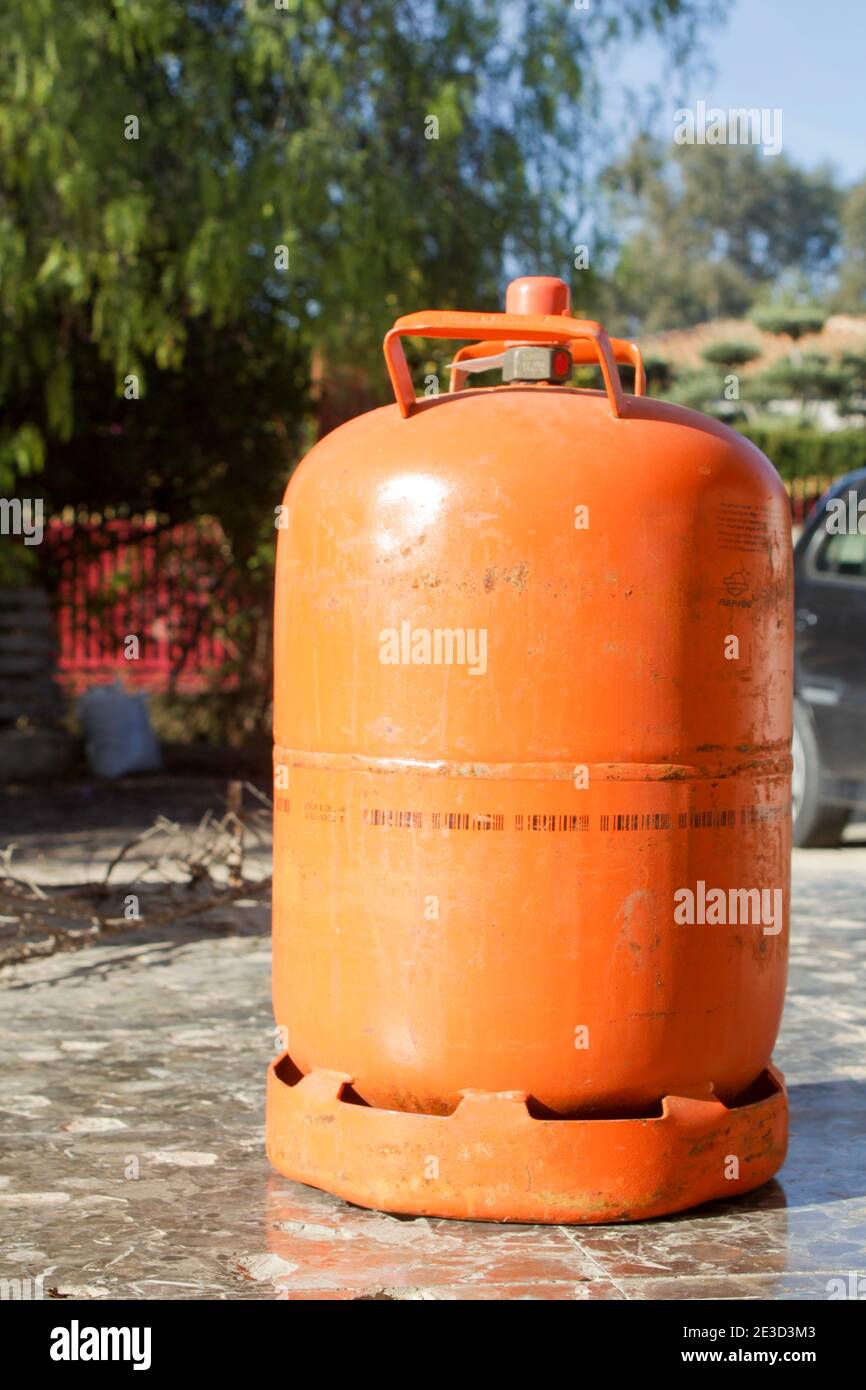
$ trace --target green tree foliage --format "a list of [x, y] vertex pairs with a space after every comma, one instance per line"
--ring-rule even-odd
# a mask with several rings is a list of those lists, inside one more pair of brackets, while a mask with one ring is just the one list
[[837, 291], [834, 297], [834, 308], [843, 311], [858, 313], [866, 313], [866, 179], [854, 185], [848, 192], [845, 198], [842, 216], [843, 237], [842, 260]]
[[840, 194], [828, 169], [809, 172], [797, 168], [783, 155], [766, 157], [755, 146], [666, 146], [642, 136], [605, 175], [612, 222], [621, 229], [599, 302], [610, 321], [624, 330], [654, 331], [747, 313], [761, 291], [789, 273], [801, 275], [814, 285], [823, 285], [831, 274], [840, 237]]
[[127, 0], [7, 0], [0, 13], [0, 376], [2, 479], [29, 475], [49, 462], [46, 494], [55, 505], [74, 500], [159, 507], [177, 519], [206, 510], [220, 515], [240, 556], [257, 554], [287, 471], [304, 440], [312, 352], [363, 362], [383, 380], [379, 344], [394, 313], [430, 305], [497, 306], [506, 263], [533, 270], [566, 268], [573, 238], [563, 202], [578, 188], [581, 149], [588, 137], [600, 55], [651, 28], [677, 52], [690, 48], [706, 0], [624, 0], [607, 16], [553, 0]]
[[858, 413], [866, 416], [866, 352], [849, 351], [841, 355], [839, 366], [844, 374], [845, 385], [841, 394], [840, 407], [842, 413]]

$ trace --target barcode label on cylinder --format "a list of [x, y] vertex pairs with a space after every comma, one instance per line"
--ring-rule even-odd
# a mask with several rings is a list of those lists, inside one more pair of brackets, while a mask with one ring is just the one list
[[[471, 832], [480, 831], [502, 832], [507, 829], [519, 832], [558, 833], [587, 832], [595, 828], [603, 832], [664, 832], [675, 828], [681, 831], [726, 828], [733, 828], [738, 824], [753, 827], [780, 821], [790, 814], [790, 803], [742, 808], [738, 811], [730, 808], [693, 809], [674, 812], [634, 812], [604, 813], [597, 815], [546, 812], [516, 813], [489, 812], [404, 810], [385, 808], [362, 808], [364, 825], [388, 829], [398, 829]], [[321, 814], [312, 815], [307, 806], [307, 818], [343, 823], [346, 815], [344, 807], [317, 806], [312, 808]], [[274, 803], [276, 810], [288, 813], [291, 807], [289, 797], [275, 796]]]
[[364, 808], [363, 819], [365, 824], [390, 828], [422, 828], [422, 813], [418, 811], [403, 811], [384, 809], [370, 809]]
[[621, 813], [623, 814], [605, 815], [600, 816], [600, 830], [625, 831], [652, 830], [663, 830], [670, 829], [672, 825], [672, 816], [667, 813]]
[[465, 830], [486, 830], [503, 831], [505, 826], [505, 815], [500, 813], [437, 812], [432, 813], [432, 829]]
[[701, 811], [691, 811], [689, 823], [692, 828], [709, 828], [732, 827], [736, 824], [736, 811], [732, 809], [716, 809]]
[[526, 814], [518, 813], [515, 817], [515, 829], [519, 831], [526, 829], [533, 831], [567, 832], [574, 831], [587, 831], [590, 826], [590, 817], [586, 815]]

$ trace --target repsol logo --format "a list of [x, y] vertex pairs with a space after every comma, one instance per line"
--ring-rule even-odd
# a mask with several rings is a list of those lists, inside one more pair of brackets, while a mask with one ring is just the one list
[[149, 1369], [151, 1365], [151, 1343], [152, 1329], [148, 1327], [106, 1327], [80, 1326], [78, 1319], [73, 1319], [69, 1327], [55, 1327], [51, 1334], [50, 1358], [55, 1361], [80, 1361], [84, 1362], [117, 1361], [131, 1362], [135, 1371]]
[[379, 634], [379, 660], [382, 664], [450, 666], [467, 666], [469, 676], [481, 676], [487, 672], [487, 628], [437, 628], [413, 627], [409, 621], [403, 621], [399, 628], [385, 628]]

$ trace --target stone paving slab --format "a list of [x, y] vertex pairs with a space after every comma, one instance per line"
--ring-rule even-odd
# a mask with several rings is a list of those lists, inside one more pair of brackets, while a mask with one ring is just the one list
[[269, 996], [269, 946], [261, 907], [238, 909], [237, 931], [139, 930], [82, 952], [32, 962], [3, 971], [0, 1042], [0, 1278], [42, 1274], [55, 1296], [196, 1299], [533, 1299], [822, 1299], [830, 1281], [866, 1268], [866, 850], [861, 841], [838, 851], [797, 852], [791, 986], [777, 1058], [792, 1088], [791, 1154], [778, 1179], [741, 1200], [638, 1225], [579, 1228], [515, 1226], [400, 1218], [362, 1210], [274, 1175], [263, 1155], [263, 1074], [274, 1045]]

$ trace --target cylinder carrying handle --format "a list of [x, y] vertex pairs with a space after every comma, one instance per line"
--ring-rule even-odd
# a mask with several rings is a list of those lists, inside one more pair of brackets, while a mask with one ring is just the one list
[[[486, 342], [497, 342], [556, 344], [587, 344], [591, 352], [587, 359], [576, 357], [572, 346], [572, 360], [598, 360], [611, 412], [616, 418], [625, 414], [625, 399], [611, 341], [602, 326], [594, 321], [573, 319], [563, 315], [541, 315], [447, 311], [422, 311], [399, 318], [385, 336], [383, 347], [389, 374], [401, 415], [407, 419], [418, 405], [402, 344], [402, 337], [419, 337], [480, 340]], [[627, 345], [640, 361], [640, 355], [635, 345]]]

